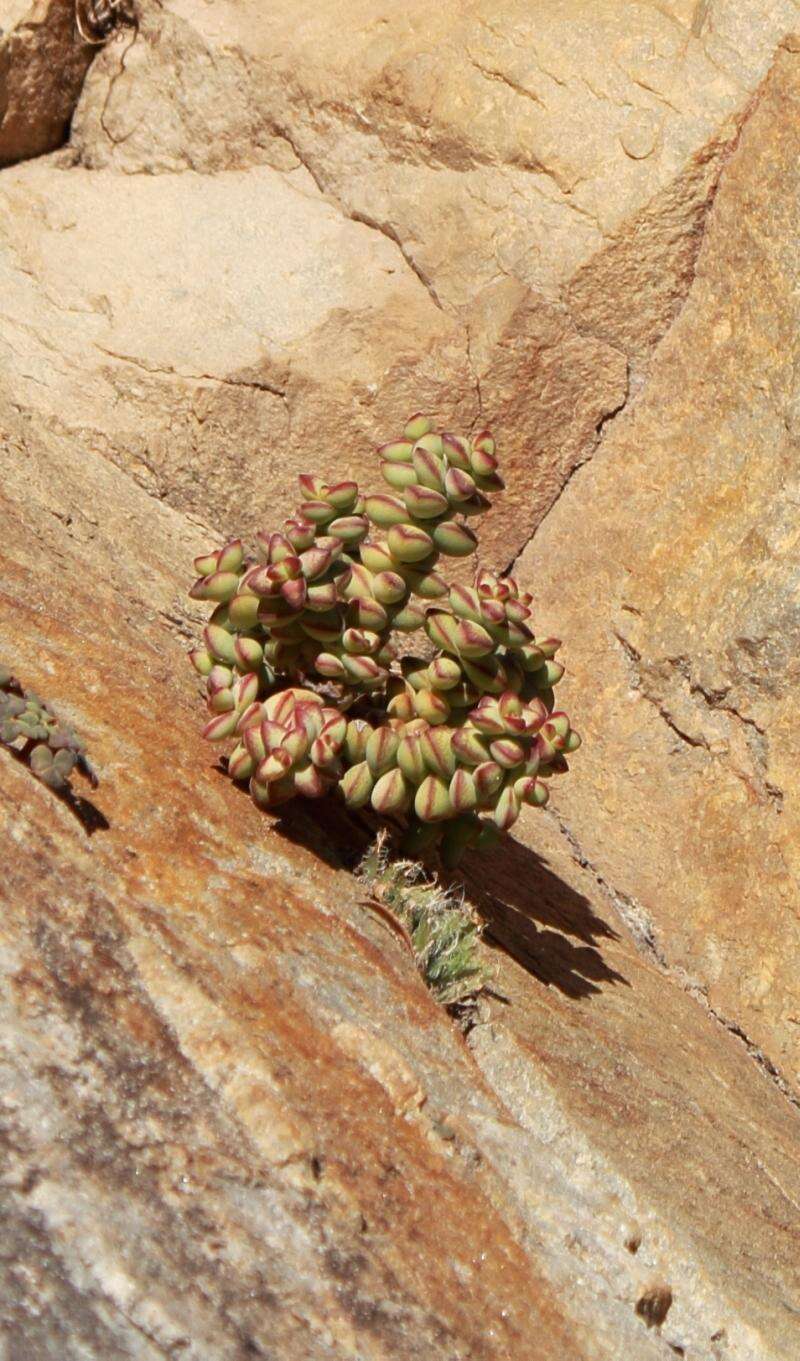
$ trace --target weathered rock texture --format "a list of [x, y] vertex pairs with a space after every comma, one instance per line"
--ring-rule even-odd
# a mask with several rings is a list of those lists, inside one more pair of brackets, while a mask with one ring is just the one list
[[[492, 894], [481, 899], [491, 934], [510, 954], [492, 953], [500, 996], [467, 1043], [429, 997], [398, 940], [365, 907], [350, 875], [330, 867], [359, 833], [300, 806], [272, 825], [223, 776], [197, 735], [197, 703], [186, 677], [182, 564], [207, 533], [150, 497], [104, 460], [8, 415], [1, 465], [0, 647], [83, 733], [103, 783], [78, 817], [2, 751], [3, 966], [2, 1135], [5, 1204], [1, 1322], [8, 1345], [39, 1357], [336, 1357], [637, 1358], [781, 1359], [790, 1354], [799, 1319], [797, 1112], [732, 1034], [636, 951], [610, 901], [543, 816], [522, 830], [532, 843], [488, 862]], [[648, 1329], [642, 1313], [669, 1288], [674, 1300], [661, 1326]]]
[[[367, 472], [363, 452], [420, 403], [451, 424], [474, 424], [489, 415], [503, 438], [510, 478], [506, 510], [487, 524], [487, 549], [499, 563], [526, 540], [574, 468], [591, 456], [604, 421], [620, 407], [687, 293], [709, 202], [750, 100], [796, 10], [787, 0], [761, 5], [637, 6], [566, 4], [542, 14], [520, 4], [461, 7], [359, 5], [211, 5], [185, 0], [142, 9], [139, 25], [108, 44], [93, 64], [63, 157], [7, 179], [0, 219], [16, 210], [7, 250], [16, 271], [9, 305], [24, 323], [7, 374], [14, 401], [37, 408], [56, 428], [79, 433], [172, 504], [231, 524], [287, 508], [287, 479], [315, 454], [321, 466]], [[53, 364], [54, 345], [68, 309], [68, 353]], [[38, 363], [64, 371], [43, 386]], [[280, 460], [280, 485], [269, 473]]]
[[[66, 806], [0, 749], [2, 1042], [0, 1096], [4, 1238], [0, 1261], [0, 1337], [8, 1357], [408, 1361], [784, 1361], [800, 1352], [800, 1201], [797, 948], [796, 265], [800, 83], [793, 3], [724, 3], [420, 6], [171, 2], [150, 7], [94, 60], [64, 149], [0, 173], [0, 654], [81, 730], [103, 781], [92, 801]], [[510, 490], [488, 530], [488, 560], [510, 562], [536, 592], [542, 628], [567, 638], [565, 700], [587, 739], [551, 813], [527, 817], [514, 844], [466, 871], [486, 921], [495, 992], [466, 1041], [426, 992], [400, 942], [365, 906], [349, 871], [362, 829], [306, 804], [270, 822], [213, 767], [183, 653], [198, 623], [185, 607], [189, 558], [217, 532], [273, 521], [293, 503], [292, 474], [303, 468], [373, 477], [371, 445], [419, 405], [458, 428], [491, 418], [504, 450]]]
[[87, 72], [97, 48], [82, 37], [75, 23], [75, 0], [38, 0], [29, 8], [18, 0], [3, 0], [0, 4], [0, 167], [52, 151], [62, 145]]
[[609, 429], [600, 455], [574, 478], [518, 563], [522, 576], [536, 581], [543, 613], [572, 639], [567, 703], [583, 711], [590, 736], [580, 776], [565, 789], [558, 806], [587, 859], [627, 899], [632, 924], [713, 1008], [736, 1023], [779, 1066], [796, 1090], [800, 1084], [798, 953], [798, 633], [798, 335], [796, 223], [799, 205], [800, 43], [782, 50], [725, 172], [713, 209], [694, 285], [683, 312], [659, 350], [646, 391]]

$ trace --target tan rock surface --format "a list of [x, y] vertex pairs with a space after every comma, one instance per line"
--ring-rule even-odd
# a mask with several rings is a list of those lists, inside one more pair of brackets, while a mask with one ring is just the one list
[[797, 636], [797, 263], [799, 60], [796, 45], [783, 52], [723, 176], [687, 305], [658, 352], [648, 387], [608, 431], [601, 454], [572, 481], [520, 560], [520, 573], [537, 583], [541, 611], [571, 641], [566, 701], [589, 736], [579, 776], [564, 786], [558, 807], [585, 856], [628, 903], [631, 922], [715, 1009], [738, 1024], [795, 1085], [800, 1081], [798, 931]]
[[511, 954], [494, 956], [498, 995], [467, 1044], [425, 991], [398, 939], [362, 907], [355, 882], [336, 864], [361, 832], [299, 806], [272, 824], [222, 777], [197, 733], [199, 706], [186, 675], [182, 563], [208, 532], [155, 501], [106, 461], [6, 411], [0, 466], [0, 647], [81, 731], [102, 779], [81, 820], [1, 750], [2, 926], [4, 1033], [0, 1092], [5, 1204], [0, 1326], [9, 1345], [41, 1358], [184, 1355], [194, 1358], [450, 1357], [510, 1361], [670, 1361], [678, 1348], [702, 1361], [785, 1361], [799, 1332], [797, 1111], [706, 1009], [637, 954], [609, 903], [544, 817], [529, 820], [536, 854], [514, 847], [474, 870], [495, 892], [482, 900], [493, 934]]
[[[490, 417], [503, 445], [510, 486], [505, 512], [486, 523], [486, 554], [500, 564], [527, 540], [576, 466], [591, 457], [603, 424], [627, 398], [629, 365], [637, 387], [651, 351], [687, 295], [707, 208], [747, 106], [797, 8], [786, 0], [761, 5], [636, 6], [636, 22], [617, 5], [562, 4], [541, 15], [519, 5], [397, 9], [380, 4], [304, 6], [209, 5], [185, 1], [144, 9], [138, 29], [121, 33], [94, 62], [74, 122], [70, 149], [49, 165], [19, 170], [14, 204], [19, 236], [3, 245], [15, 268], [31, 269], [20, 305], [29, 329], [46, 338], [9, 371], [11, 399], [70, 427], [177, 507], [202, 512], [233, 528], [285, 506], [269, 472], [281, 465], [280, 489], [313, 458], [364, 472], [360, 452], [420, 404], [456, 428]], [[58, 251], [37, 212], [20, 209], [27, 198], [65, 199], [76, 226]], [[73, 286], [69, 317], [58, 318], [65, 271]], [[136, 340], [135, 349], [116, 349], [118, 332]], [[79, 268], [63, 262], [78, 243]]]
[[[56, 1361], [161, 1358], [398, 1361], [786, 1361], [800, 1352], [797, 921], [795, 395], [798, 58], [790, 0], [529, 6], [237, 5], [175, 0], [150, 8], [93, 63], [67, 148], [0, 176], [0, 651], [83, 732], [103, 782], [95, 795], [70, 810], [0, 748], [1, 1135], [5, 1240], [0, 1259], [0, 1351]], [[191, 556], [212, 533], [281, 516], [300, 468], [373, 477], [370, 447], [417, 405], [462, 429], [490, 417], [501, 441], [510, 488], [488, 530], [487, 559], [506, 563], [538, 528], [518, 567], [537, 594], [541, 626], [567, 638], [565, 697], [587, 739], [549, 814], [524, 818], [517, 842], [466, 870], [485, 917], [495, 991], [466, 1042], [426, 991], [399, 941], [365, 907], [348, 869], [363, 831], [339, 815], [297, 806], [270, 822], [215, 769], [183, 653], [197, 625], [184, 600]]]
[[[422, 407], [456, 430], [475, 426], [485, 405], [475, 365], [491, 368], [498, 428], [521, 431], [503, 450], [510, 483], [504, 519], [487, 526], [487, 552], [500, 562], [556, 495], [570, 469], [595, 445], [597, 425], [626, 395], [625, 362], [611, 346], [582, 336], [563, 309], [509, 281], [484, 294], [474, 323], [447, 316], [436, 306], [391, 240], [346, 216], [303, 177], [260, 166], [214, 174], [129, 175], [71, 167], [63, 160], [13, 168], [0, 183], [0, 218], [4, 383], [10, 401], [41, 413], [53, 429], [81, 438], [136, 475], [150, 491], [183, 509], [205, 513], [232, 531], [276, 521], [297, 504], [296, 473], [310, 468], [333, 478], [350, 474], [376, 485], [375, 444], [395, 434], [411, 411]], [[522, 477], [519, 460], [529, 443], [526, 408], [538, 410], [537, 478]]]

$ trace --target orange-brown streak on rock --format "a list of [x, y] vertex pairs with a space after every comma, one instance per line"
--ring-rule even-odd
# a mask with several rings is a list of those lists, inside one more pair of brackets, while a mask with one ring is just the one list
[[[131, 1240], [116, 1234], [114, 1251], [175, 1324], [190, 1317], [193, 1238], [178, 1202], [158, 1191], [120, 1125], [134, 1063], [137, 1117], [156, 1122], [151, 1138], [166, 1139], [202, 1182], [205, 1153], [184, 1119], [169, 1135], [157, 1126], [177, 1113], [141, 1114], [152, 1102], [169, 1104], [178, 1076], [201, 1123], [233, 1128], [237, 1175], [266, 1181], [323, 1253], [320, 1280], [326, 1302], [302, 1307], [331, 1313], [333, 1331], [359, 1338], [368, 1355], [418, 1355], [418, 1347], [467, 1346], [475, 1357], [523, 1356], [534, 1315], [547, 1341], [541, 1356], [580, 1355], [548, 1286], [534, 1270], [481, 1174], [466, 1173], [479, 1155], [467, 1147], [464, 1164], [429, 1133], [429, 1122], [400, 1118], [386, 1090], [330, 1036], [338, 1012], [360, 1015], [367, 1028], [375, 996], [403, 1030], [420, 1025], [474, 1081], [474, 1069], [461, 1041], [413, 971], [395, 967], [336, 913], [356, 897], [351, 880], [324, 870], [269, 831], [269, 822], [210, 768], [214, 752], [196, 736], [200, 714], [182, 649], [112, 577], [94, 578], [87, 553], [52, 570], [15, 508], [0, 503], [5, 550], [21, 558], [3, 560], [3, 654], [13, 645], [15, 666], [56, 704], [65, 702], [83, 730], [102, 781], [94, 797], [110, 826], [89, 839], [68, 812], [2, 751], [5, 841], [13, 827], [16, 850], [4, 884], [4, 930], [16, 925], [25, 966], [16, 986], [29, 1001], [34, 994], [81, 1035], [80, 1045], [103, 1070], [95, 1098], [105, 1111], [93, 1133], [74, 1134], [77, 1163], [40, 1147], [50, 1187], [82, 1175], [99, 1182], [96, 1204], [115, 1195], [121, 1158], [128, 1161], [127, 1192], [163, 1240], [190, 1256], [166, 1268], [172, 1284], [165, 1295]], [[61, 1129], [83, 1119], [79, 1093], [53, 1076]], [[227, 1236], [257, 1256], [257, 1238], [222, 1194]], [[245, 1290], [229, 1279], [230, 1303], [253, 1321]], [[269, 874], [254, 872], [248, 861], [252, 847], [274, 860]], [[475, 1276], [467, 1293], [452, 1274], [454, 1258]], [[217, 1167], [228, 1137], [218, 1133], [210, 1164]], [[290, 1321], [281, 1328], [286, 1349], [297, 1346]], [[53, 1250], [64, 1253], [56, 1227], [51, 1227]], [[41, 1204], [55, 1226], [56, 1206]], [[302, 873], [302, 893], [287, 881]], [[254, 1335], [267, 1337], [263, 1316]]]

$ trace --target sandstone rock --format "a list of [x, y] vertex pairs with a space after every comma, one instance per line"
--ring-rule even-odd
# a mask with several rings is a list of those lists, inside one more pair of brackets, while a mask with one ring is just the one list
[[[17, 180], [17, 239], [4, 245], [16, 267], [31, 268], [30, 255], [56, 260], [15, 281], [28, 329], [22, 364], [9, 367], [9, 395], [64, 428], [64, 420], [177, 507], [202, 512], [229, 530], [287, 508], [293, 475], [318, 460], [371, 476], [370, 446], [420, 405], [453, 428], [491, 419], [502, 445], [510, 489], [503, 510], [485, 525], [485, 558], [502, 566], [529, 537], [575, 468], [591, 457], [604, 423], [642, 380], [649, 355], [686, 297], [708, 204], [750, 98], [794, 12], [786, 0], [762, 6], [639, 6], [634, 28], [617, 6], [571, 5], [535, 19], [524, 6], [388, 10], [373, 1], [356, 7], [214, 6], [184, 0], [144, 10], [139, 28], [101, 51], [84, 89], [67, 154]], [[63, 196], [76, 221], [69, 245], [83, 240], [81, 270], [73, 269], [20, 199]], [[57, 317], [65, 276], [73, 292], [70, 315]], [[85, 354], [78, 377], [64, 353]], [[122, 312], [137, 313], [140, 325], [119, 325]], [[122, 328], [137, 347], [116, 346]]]
[[[352, 474], [372, 487], [379, 481], [374, 446], [396, 433], [411, 412], [421, 407], [454, 429], [470, 429], [484, 410], [472, 360], [492, 368], [498, 430], [519, 430], [503, 451], [510, 482], [500, 515], [489, 517], [485, 539], [488, 558], [501, 563], [556, 493], [569, 470], [595, 443], [597, 425], [625, 396], [625, 365], [614, 349], [581, 336], [562, 307], [529, 296], [517, 285], [499, 285], [482, 299], [479, 331], [439, 310], [389, 239], [344, 216], [312, 186], [264, 166], [215, 174], [125, 175], [46, 163], [14, 168], [0, 182], [2, 310], [8, 359], [2, 381], [10, 402], [39, 412], [51, 427], [97, 447], [172, 505], [211, 517], [223, 533], [277, 522], [297, 504], [296, 473], [309, 469], [336, 479]], [[527, 427], [527, 402], [539, 413], [534, 437]]]
[[222, 529], [279, 519], [297, 504], [296, 473], [310, 466], [332, 477], [374, 475], [373, 442], [408, 416], [415, 397], [428, 408], [451, 406], [457, 424], [470, 425], [476, 403], [462, 332], [454, 334], [388, 240], [342, 215], [318, 195], [267, 167], [217, 175], [125, 176], [36, 163], [6, 172], [0, 186], [4, 206], [3, 307], [9, 361], [4, 378], [10, 401], [41, 413], [54, 429], [82, 438], [137, 475], [155, 495], [214, 519]]
[[[213, 169], [262, 156], [270, 138], [281, 133], [296, 157], [351, 213], [387, 226], [444, 304], [470, 303], [481, 288], [509, 274], [535, 290], [553, 293], [629, 221], [724, 135], [730, 142], [735, 120], [797, 15], [789, 0], [773, 0], [755, 10], [744, 1], [706, 6], [638, 4], [635, 23], [619, 5], [575, 0], [540, 14], [517, 0], [432, 9], [418, 0], [399, 11], [376, 0], [342, 7], [301, 4], [206, 6], [196, 0], [172, 0], [144, 21], [123, 73], [111, 51], [95, 67], [76, 120], [75, 147], [86, 163], [130, 170]], [[167, 76], [180, 72], [176, 90]]]
[[[446, 1358], [483, 1361], [787, 1361], [800, 1338], [796, 943], [797, 864], [794, 463], [798, 403], [786, 357], [796, 348], [797, 42], [781, 41], [797, 20], [788, 0], [619, 5], [421, 7], [172, 3], [143, 8], [140, 27], [99, 53], [64, 151], [0, 175], [0, 544], [0, 654], [82, 731], [103, 780], [93, 799], [63, 804], [0, 749], [2, 1044], [0, 1062], [5, 1250], [0, 1256], [0, 1336], [10, 1356], [85, 1358]], [[565, 701], [587, 739], [549, 814], [525, 816], [514, 840], [466, 871], [486, 921], [494, 988], [466, 1042], [425, 990], [403, 946], [366, 911], [349, 872], [362, 831], [339, 813], [296, 805], [268, 820], [216, 770], [183, 654], [199, 620], [185, 607], [190, 557], [219, 532], [279, 518], [292, 504], [297, 470], [373, 478], [372, 445], [419, 405], [456, 428], [493, 420], [509, 472], [505, 505], [488, 523], [487, 559], [505, 565], [537, 530], [517, 569], [537, 593], [537, 623], [567, 639]]]
[[88, 68], [97, 49], [82, 38], [75, 24], [75, 0], [36, 0], [30, 8], [13, 0], [4, 0], [0, 7], [0, 167], [51, 151], [63, 143]]
[[[182, 1354], [191, 1358], [480, 1357], [488, 1361], [668, 1361], [679, 1349], [704, 1361], [785, 1361], [798, 1332], [796, 1112], [733, 1035], [634, 949], [607, 898], [544, 816], [522, 826], [538, 853], [513, 844], [475, 868], [489, 925], [497, 994], [467, 1043], [417, 978], [404, 946], [361, 906], [360, 889], [340, 865], [359, 830], [306, 805], [267, 820], [214, 769], [214, 753], [197, 738], [198, 705], [182, 654], [193, 623], [184, 608], [184, 561], [209, 532], [148, 495], [103, 457], [4, 407], [0, 473], [0, 651], [82, 731], [102, 781], [90, 804], [64, 805], [0, 749], [0, 837], [8, 849], [0, 891], [4, 1023], [0, 1070], [0, 1123], [4, 1153], [0, 1334], [10, 1350], [62, 1361]], [[663, 1322], [648, 1329], [641, 1306], [657, 1286], [673, 1296]]]
[[570, 640], [565, 701], [588, 736], [579, 776], [564, 786], [557, 805], [584, 855], [619, 894], [633, 925], [715, 1010], [734, 1021], [795, 1086], [800, 1080], [796, 959], [798, 874], [796, 514], [797, 348], [796, 250], [793, 237], [800, 187], [797, 172], [800, 73], [795, 43], [781, 53], [721, 180], [689, 299], [658, 352], [648, 386], [611, 427], [593, 464], [576, 475], [520, 560], [520, 575], [536, 581], [543, 619]]

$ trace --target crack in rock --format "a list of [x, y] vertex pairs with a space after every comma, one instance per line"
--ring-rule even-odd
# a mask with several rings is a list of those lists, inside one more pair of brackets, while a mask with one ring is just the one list
[[712, 1005], [708, 997], [708, 986], [689, 976], [682, 968], [671, 963], [658, 940], [653, 920], [646, 908], [633, 897], [612, 885], [584, 851], [578, 839], [561, 815], [552, 806], [545, 810], [558, 827], [576, 863], [591, 874], [628, 929], [634, 945], [642, 955], [671, 981], [701, 1005], [713, 1020], [741, 1043], [749, 1056], [765, 1077], [773, 1084], [794, 1110], [800, 1112], [800, 1100], [777, 1066], [761, 1047], [754, 1042], [739, 1023], [726, 1016]]
[[[745, 728], [745, 742], [755, 767], [751, 773], [741, 770], [729, 757], [727, 748], [722, 749], [700, 729], [699, 733], [688, 732], [677, 720], [664, 698], [648, 687], [641, 652], [617, 629], [612, 629], [612, 634], [624, 653], [629, 669], [631, 685], [654, 708], [668, 728], [684, 743], [692, 748], [705, 750], [710, 758], [722, 761], [737, 778], [773, 807], [777, 814], [783, 811], [784, 792], [767, 779], [768, 741], [765, 730], [753, 719], [743, 714], [733, 704], [721, 702], [730, 694], [730, 686], [716, 692], [708, 691], [692, 676], [688, 657], [665, 657], [665, 662], [677, 671], [686, 687], [688, 700], [700, 696], [704, 710], [717, 715], [727, 715]], [[648, 669], [657, 672], [658, 664], [653, 662]], [[699, 714], [698, 725], [703, 720]]]

